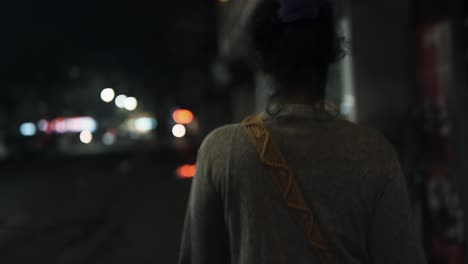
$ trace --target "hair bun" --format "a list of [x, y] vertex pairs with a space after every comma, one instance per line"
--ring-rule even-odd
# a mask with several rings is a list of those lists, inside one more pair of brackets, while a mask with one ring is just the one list
[[270, 75], [282, 86], [293, 86], [294, 82], [298, 82], [306, 76], [316, 75], [325, 80], [330, 64], [339, 59], [343, 53], [341, 47], [341, 39], [336, 30], [332, 5], [329, 0], [260, 0], [258, 5], [252, 15], [250, 27], [250, 35], [253, 47], [258, 56], [255, 57], [261, 70]]

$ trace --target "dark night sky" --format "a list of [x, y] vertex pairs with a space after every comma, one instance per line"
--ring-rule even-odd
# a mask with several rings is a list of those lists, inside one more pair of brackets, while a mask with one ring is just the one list
[[[17, 3], [6, 16], [2, 16], [3, 34], [1, 48], [3, 60], [2, 68], [6, 67], [11, 77], [22, 77], [28, 79], [36, 73], [57, 67], [62, 67], [68, 64], [91, 64], [101, 57], [109, 57], [111, 61], [102, 60], [98, 62], [103, 66], [108, 63], [131, 62], [136, 63], [139, 68], [143, 65], [142, 59], [144, 54], [137, 54], [144, 52], [145, 40], [151, 39], [153, 34], [158, 35], [164, 34], [164, 27], [165, 17], [157, 15], [151, 16], [144, 11], [133, 7], [128, 3], [116, 2], [98, 5], [92, 3], [80, 2], [73, 3], [55, 1], [49, 4], [32, 0], [30, 3]], [[164, 16], [166, 12], [158, 12]]]
[[83, 73], [87, 71], [104, 76], [108, 79], [117, 71], [127, 83], [137, 83], [140, 92], [155, 96], [159, 95], [164, 96], [181, 94], [180, 90], [187, 89], [178, 80], [191, 76], [204, 75], [209, 70], [209, 66], [216, 52], [216, 36], [215, 9], [210, 1], [160, 1], [142, 4], [131, 1], [106, 1], [97, 3], [93, 1], [28, 1], [11, 1], [3, 6], [0, 17], [0, 52], [3, 93], [1, 106], [5, 109], [12, 109], [26, 94], [52, 105], [68, 90], [77, 89], [79, 78], [70, 80], [70, 70], [77, 66]]

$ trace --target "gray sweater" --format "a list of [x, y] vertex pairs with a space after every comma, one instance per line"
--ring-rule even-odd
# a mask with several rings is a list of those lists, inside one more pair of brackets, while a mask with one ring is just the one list
[[[293, 170], [308, 202], [312, 205], [343, 263], [350, 264], [364, 263], [377, 264], [421, 264], [426, 263], [419, 239], [415, 234], [406, 185], [395, 151], [385, 139], [375, 131], [336, 118], [303, 105], [287, 105], [276, 117], [267, 117], [266, 123], [290, 166]], [[319, 264], [316, 254], [309, 244], [302, 227], [292, 219], [284, 202], [271, 178], [271, 169], [262, 165], [254, 147], [240, 124], [218, 128], [206, 138], [200, 149], [197, 164], [197, 173], [194, 179], [187, 211], [179, 263], [184, 264]]]

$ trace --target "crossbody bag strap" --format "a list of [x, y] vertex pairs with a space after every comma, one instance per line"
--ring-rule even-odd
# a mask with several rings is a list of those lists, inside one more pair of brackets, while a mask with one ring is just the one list
[[273, 175], [273, 180], [276, 182], [293, 218], [303, 227], [306, 235], [313, 249], [317, 251], [322, 264], [335, 264], [339, 263], [339, 259], [332, 249], [329, 242], [326, 239], [317, 221], [313, 211], [307, 204], [303, 194], [297, 182], [293, 172], [287, 163], [278, 147], [271, 139], [271, 135], [262, 118], [258, 116], [250, 116], [244, 120], [242, 124], [246, 133], [255, 147], [263, 164], [271, 168], [276, 172]]

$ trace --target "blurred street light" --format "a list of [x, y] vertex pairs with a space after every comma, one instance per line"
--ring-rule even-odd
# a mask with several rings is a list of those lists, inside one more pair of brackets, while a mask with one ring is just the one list
[[49, 126], [49, 122], [47, 120], [43, 119], [38, 122], [37, 126], [41, 132], [48, 132]]
[[102, 141], [104, 145], [109, 146], [114, 144], [116, 140], [116, 135], [114, 133], [110, 132], [106, 132], [103, 136]]
[[36, 133], [37, 132], [35, 124], [31, 123], [23, 123], [20, 127], [20, 133], [24, 136], [34, 136]]
[[135, 119], [134, 124], [136, 130], [140, 133], [147, 133], [153, 130], [157, 127], [157, 121], [155, 118], [147, 117], [143, 117]]
[[124, 107], [129, 111], [133, 111], [137, 108], [138, 104], [138, 102], [136, 98], [132, 97], [127, 97], [124, 102]]
[[179, 167], [178, 167], [176, 171], [178, 177], [182, 179], [189, 179], [194, 177], [196, 173], [196, 165], [184, 165]]
[[81, 131], [79, 138], [80, 136], [80, 141], [85, 144], [90, 144], [92, 142], [93, 138], [93, 134], [89, 131], [83, 131], [82, 133]]
[[127, 96], [125, 95], [120, 95], [116, 97], [115, 101], [115, 105], [119, 108], [124, 108], [125, 106], [125, 102], [127, 98]]
[[103, 90], [102, 90], [101, 94], [101, 98], [104, 102], [109, 103], [113, 101], [115, 97], [115, 91], [111, 88], [107, 88]]
[[178, 124], [184, 124], [184, 125], [192, 123], [194, 119], [194, 115], [193, 114], [190, 110], [182, 109], [178, 109], [173, 112], [173, 120]]
[[98, 127], [98, 123], [94, 118], [90, 117], [79, 117], [61, 118], [61, 117], [49, 122], [45, 120], [39, 121], [39, 127], [41, 131], [48, 132], [55, 132], [59, 134], [70, 133], [81, 133], [82, 131], [86, 131], [95, 132]]
[[173, 127], [172, 131], [173, 135], [178, 138], [181, 138], [185, 136], [187, 131], [185, 126], [181, 124], [177, 124]]

